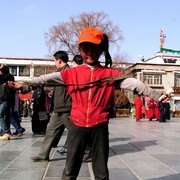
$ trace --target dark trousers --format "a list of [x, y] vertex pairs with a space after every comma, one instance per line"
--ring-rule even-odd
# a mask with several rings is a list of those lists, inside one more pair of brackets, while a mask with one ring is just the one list
[[176, 115], [176, 111], [173, 111], [172, 117], [176, 118], [175, 117]]
[[8, 133], [6, 134], [11, 134], [10, 127], [10, 105], [6, 102], [0, 102], [0, 126], [2, 133], [1, 131], [1, 135], [5, 134]]
[[85, 150], [88, 143], [89, 142], [90, 142], [91, 154], [92, 162], [92, 166], [94, 174], [96, 180], [109, 180], [109, 174], [107, 164], [108, 160], [109, 148], [109, 140], [108, 123], [104, 123], [92, 128], [79, 127], [73, 124], [70, 128], [69, 131], [67, 142], [67, 154], [66, 165], [64, 169], [62, 179], [65, 180], [76, 180], [80, 170]]
[[54, 113], [54, 111], [51, 117], [50, 122], [48, 124], [45, 136], [43, 141], [42, 144], [40, 152], [38, 156], [44, 159], [48, 159], [49, 157], [50, 152], [52, 148], [53, 147], [57, 145], [64, 131], [65, 127], [68, 129], [73, 124], [70, 121], [69, 117], [70, 113]]
[[165, 117], [165, 112], [164, 103], [160, 102], [159, 103], [159, 109], [160, 111], [159, 122], [166, 122]]

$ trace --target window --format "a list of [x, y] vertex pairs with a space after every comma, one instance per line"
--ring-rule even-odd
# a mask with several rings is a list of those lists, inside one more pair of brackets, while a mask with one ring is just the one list
[[180, 74], [179, 73], [175, 73], [175, 87], [180, 87]]
[[37, 77], [41, 75], [45, 74], [45, 67], [41, 66], [34, 66], [34, 76]]
[[9, 66], [10, 74], [14, 75], [12, 76], [17, 76], [17, 66]]
[[34, 69], [35, 67], [34, 72], [34, 76], [37, 77], [44, 74], [48, 74], [54, 72], [55, 72], [56, 68], [55, 70], [55, 67], [51, 67], [47, 66], [48, 67], [44, 66], [35, 66]]
[[160, 74], [143, 74], [143, 81], [148, 84], [151, 85], [162, 85], [162, 75]]
[[19, 66], [19, 76], [30, 76], [30, 67], [28, 66]]
[[163, 59], [164, 61], [164, 63], [176, 63], [177, 59]]
[[56, 71], [56, 68], [54, 67], [46, 67], [46, 74], [48, 74]]

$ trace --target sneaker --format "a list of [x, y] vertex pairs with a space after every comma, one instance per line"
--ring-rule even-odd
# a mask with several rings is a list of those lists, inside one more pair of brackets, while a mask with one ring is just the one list
[[38, 156], [34, 156], [36, 157], [30, 157], [31, 160], [35, 162], [49, 161], [49, 158], [46, 158], [44, 159]]
[[12, 135], [17, 135], [19, 133], [16, 131], [12, 133], [14, 134]]
[[83, 158], [83, 162], [87, 163], [92, 161], [90, 154], [85, 154]]
[[62, 147], [62, 149], [56, 151], [58, 152], [56, 153], [63, 154], [67, 153], [67, 151], [66, 147]]
[[21, 131], [18, 132], [16, 131], [12, 134], [15, 135], [19, 137], [23, 135], [25, 131], [25, 128], [22, 128]]
[[10, 140], [10, 137], [13, 135], [6, 133], [2, 136], [0, 136], [0, 140]]

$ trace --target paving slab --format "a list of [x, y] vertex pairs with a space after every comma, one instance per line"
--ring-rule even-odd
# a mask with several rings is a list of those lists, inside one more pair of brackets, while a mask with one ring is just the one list
[[[149, 179], [157, 180], [169, 180], [180, 179], [180, 119], [174, 118], [165, 123], [161, 123], [154, 121], [149, 122], [147, 119], [143, 119], [142, 122], [136, 122], [135, 119], [127, 118], [112, 118], [109, 123], [109, 133], [110, 145], [108, 165], [110, 177], [111, 180], [151, 180]], [[62, 147], [66, 139], [67, 131], [63, 134], [57, 148], [52, 149], [49, 162], [34, 162], [29, 159], [32, 156], [38, 155], [45, 134], [33, 134], [31, 130], [31, 118], [22, 118], [22, 126], [26, 128], [26, 132], [22, 137], [18, 138], [14, 136], [9, 140], [6, 141], [0, 140], [0, 179], [7, 180], [17, 180], [21, 179], [32, 180], [55, 180], [60, 179], [65, 165], [66, 156], [61, 155], [56, 152], [56, 150]], [[83, 163], [77, 180], [94, 180], [91, 163]], [[14, 130], [12, 127], [12, 133]]]

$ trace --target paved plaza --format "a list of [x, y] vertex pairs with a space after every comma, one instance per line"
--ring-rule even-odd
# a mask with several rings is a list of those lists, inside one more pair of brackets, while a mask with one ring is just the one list
[[[135, 122], [135, 120], [130, 118], [115, 118], [110, 120], [109, 126], [110, 148], [108, 165], [110, 174], [110, 180], [134, 180], [138, 179], [147, 180], [151, 179], [156, 180], [180, 180], [180, 119], [174, 118], [165, 123], [161, 123], [154, 121], [149, 122], [146, 118], [140, 122]], [[61, 179], [61, 175], [65, 164], [65, 156], [58, 154], [55, 149], [52, 148], [50, 160], [49, 162], [34, 162], [29, 159], [32, 156], [38, 155], [44, 135], [36, 135], [31, 132], [31, 120], [27, 118], [22, 120], [22, 125], [26, 128], [26, 132], [22, 137], [18, 138], [14, 136], [10, 140], [4, 141], [0, 140], [0, 179], [5, 180], [56, 180]], [[78, 180], [94, 180], [91, 165], [91, 163], [83, 163], [79, 175]], [[67, 131], [64, 134], [58, 145], [57, 149], [61, 149], [66, 139]]]

